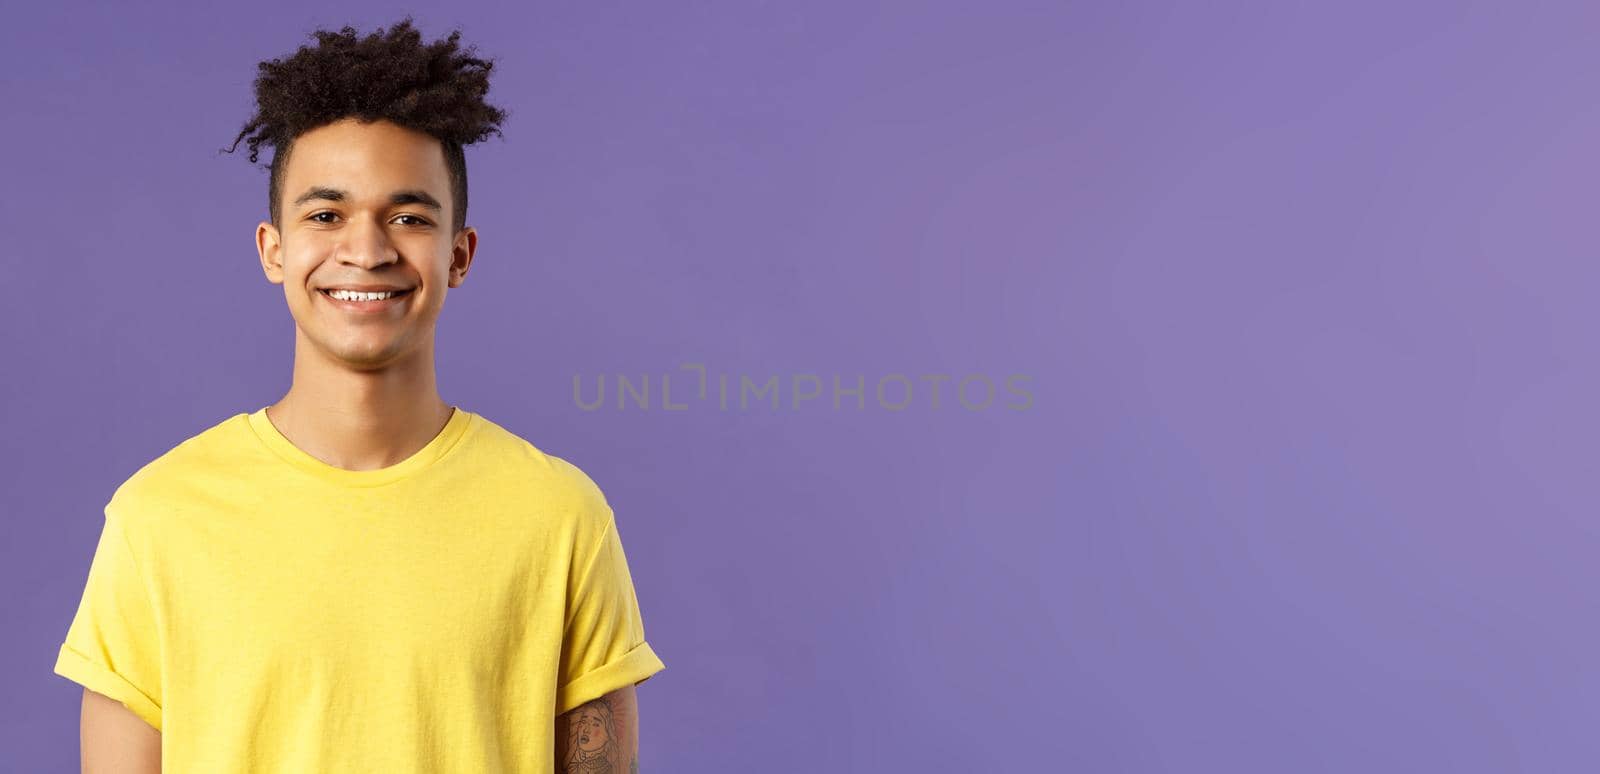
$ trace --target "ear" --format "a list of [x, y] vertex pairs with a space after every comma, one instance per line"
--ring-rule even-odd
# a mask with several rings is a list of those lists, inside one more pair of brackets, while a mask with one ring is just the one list
[[267, 278], [273, 284], [282, 284], [284, 280], [282, 258], [281, 235], [277, 228], [268, 221], [263, 221], [257, 225], [256, 242], [262, 267]]
[[475, 254], [477, 238], [475, 229], [469, 226], [462, 229], [457, 235], [452, 249], [449, 273], [448, 287], [459, 287], [464, 281], [466, 274]]

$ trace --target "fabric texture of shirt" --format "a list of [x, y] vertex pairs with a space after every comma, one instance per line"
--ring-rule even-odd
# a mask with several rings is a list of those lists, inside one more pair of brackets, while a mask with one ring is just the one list
[[483, 416], [455, 407], [446, 425], [422, 450], [385, 469], [354, 471], [330, 466], [292, 444], [260, 410], [235, 415], [190, 438], [135, 472], [110, 497], [80, 603], [56, 658], [55, 673], [120, 702], [161, 732], [163, 768], [171, 772], [551, 772], [556, 716], [616, 689], [644, 681], [665, 667], [646, 640], [615, 514], [597, 485], [575, 465], [542, 451]]

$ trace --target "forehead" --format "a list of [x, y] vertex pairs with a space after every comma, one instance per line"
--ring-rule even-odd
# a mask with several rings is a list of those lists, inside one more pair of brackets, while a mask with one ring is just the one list
[[357, 199], [387, 197], [390, 191], [400, 189], [419, 189], [431, 192], [440, 202], [448, 202], [448, 171], [441, 143], [435, 137], [384, 121], [362, 123], [354, 119], [346, 119], [305, 132], [295, 140], [284, 171], [283, 188], [286, 202], [291, 202], [303, 191], [313, 186], [323, 186], [349, 191]]

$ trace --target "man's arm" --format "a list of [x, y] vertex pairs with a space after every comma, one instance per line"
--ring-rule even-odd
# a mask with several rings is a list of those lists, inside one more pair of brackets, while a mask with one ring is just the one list
[[635, 686], [631, 684], [584, 704], [555, 718], [555, 771], [561, 774], [600, 772], [607, 774], [638, 774], [638, 712]]
[[84, 688], [80, 722], [81, 746], [81, 771], [85, 774], [158, 774], [161, 770], [161, 734], [117, 700]]

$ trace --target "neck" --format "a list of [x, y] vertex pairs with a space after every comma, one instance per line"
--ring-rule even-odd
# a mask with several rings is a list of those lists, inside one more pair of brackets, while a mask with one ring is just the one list
[[349, 470], [372, 470], [392, 466], [412, 456], [437, 436], [451, 417], [452, 408], [437, 392], [431, 341], [407, 357], [369, 370], [359, 370], [330, 356], [301, 336], [297, 336], [292, 386], [281, 399], [267, 408], [267, 415], [277, 429], [297, 447], [329, 465]]

